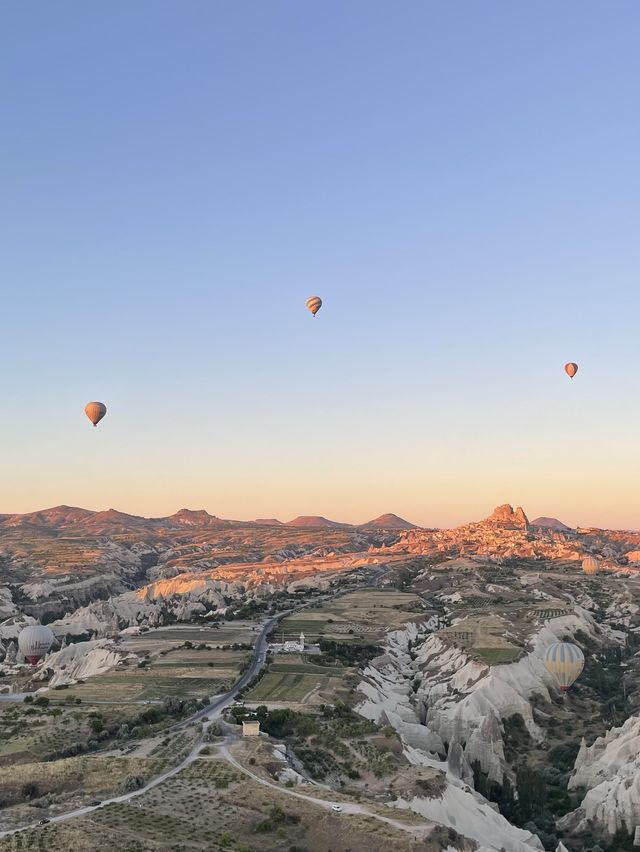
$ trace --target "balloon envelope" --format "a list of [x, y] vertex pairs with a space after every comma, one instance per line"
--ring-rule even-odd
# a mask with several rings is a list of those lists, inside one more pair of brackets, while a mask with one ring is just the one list
[[577, 646], [571, 643], [561, 642], [554, 642], [546, 650], [544, 658], [544, 664], [546, 668], [555, 678], [562, 691], [567, 691], [580, 675], [584, 667], [584, 656], [582, 650]]
[[578, 365], [573, 362], [569, 362], [564, 366], [565, 371], [571, 379], [575, 376], [578, 370]]
[[582, 562], [582, 568], [585, 574], [591, 574], [589, 575], [597, 574], [599, 570], [599, 561], [595, 557], [591, 556], [587, 556]]
[[306, 305], [313, 315], [315, 316], [318, 312], [322, 306], [322, 299], [317, 296], [310, 296], [306, 301]]
[[20, 650], [29, 663], [34, 665], [47, 653], [55, 640], [55, 636], [49, 627], [37, 624], [28, 626], [23, 629], [18, 636], [18, 645]]
[[88, 403], [85, 407], [85, 413], [94, 426], [95, 427], [106, 414], [107, 412], [106, 406], [100, 402], [93, 401]]

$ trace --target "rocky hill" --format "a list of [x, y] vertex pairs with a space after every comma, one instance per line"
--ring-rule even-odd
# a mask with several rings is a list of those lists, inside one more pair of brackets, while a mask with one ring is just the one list
[[330, 520], [321, 516], [300, 516], [287, 522], [286, 526], [292, 527], [313, 528], [335, 528], [348, 527], [349, 525]]
[[530, 525], [534, 527], [541, 527], [549, 529], [554, 529], [560, 531], [569, 531], [571, 528], [556, 518], [547, 517], [541, 516], [530, 522]]
[[415, 529], [417, 526], [392, 513], [388, 513], [380, 516], [379, 517], [361, 525], [363, 529], [371, 528], [375, 528], [392, 530], [399, 529]]

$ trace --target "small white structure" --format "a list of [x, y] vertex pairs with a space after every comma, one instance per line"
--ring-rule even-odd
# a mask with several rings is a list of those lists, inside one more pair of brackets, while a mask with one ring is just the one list
[[302, 631], [298, 641], [294, 641], [290, 640], [272, 644], [268, 648], [275, 653], [303, 653], [305, 650], [305, 637]]
[[284, 643], [283, 651], [296, 653], [297, 652], [303, 652], [305, 647], [305, 637], [302, 631], [301, 632], [298, 642], [292, 641], [288, 641]]
[[243, 720], [242, 724], [243, 726], [242, 737], [256, 737], [260, 735], [260, 722], [257, 720]]

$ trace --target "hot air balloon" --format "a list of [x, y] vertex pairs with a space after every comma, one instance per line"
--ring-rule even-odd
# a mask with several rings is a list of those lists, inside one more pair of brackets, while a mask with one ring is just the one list
[[29, 663], [36, 665], [42, 657], [44, 657], [51, 647], [56, 638], [50, 628], [42, 625], [37, 624], [24, 627], [18, 636], [18, 645], [21, 652]]
[[546, 668], [555, 678], [561, 690], [565, 693], [580, 675], [584, 667], [584, 656], [582, 650], [577, 646], [571, 643], [561, 642], [554, 642], [546, 650], [544, 658], [544, 664]]
[[310, 310], [314, 317], [318, 312], [322, 306], [322, 299], [317, 296], [310, 296], [306, 301], [306, 307]]
[[582, 569], [585, 574], [592, 575], [599, 573], [599, 561], [595, 557], [591, 556], [587, 556], [582, 562]]
[[572, 378], [575, 376], [578, 370], [578, 365], [573, 362], [568, 362], [564, 368], [569, 377]]
[[85, 413], [92, 423], [95, 428], [108, 411], [107, 410], [106, 406], [100, 402], [93, 401], [88, 403], [85, 407]]

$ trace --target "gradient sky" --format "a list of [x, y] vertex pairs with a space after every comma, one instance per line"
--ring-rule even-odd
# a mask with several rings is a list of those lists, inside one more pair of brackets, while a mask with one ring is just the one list
[[[640, 298], [640, 4], [629, 2], [419, 2], [260, 0], [111, 0], [107, 3], [52, 2], [0, 4], [0, 384], [0, 512], [26, 511], [60, 503], [161, 516], [184, 506], [242, 518], [319, 514], [356, 523], [390, 510], [426, 525], [449, 525], [480, 517], [505, 500], [573, 523], [640, 528], [640, 396], [638, 389]], [[94, 431], [81, 410], [90, 398], [108, 405], [108, 418]], [[326, 305], [314, 321], [303, 300], [317, 292]], [[562, 372], [567, 359], [581, 364], [573, 383]]]

